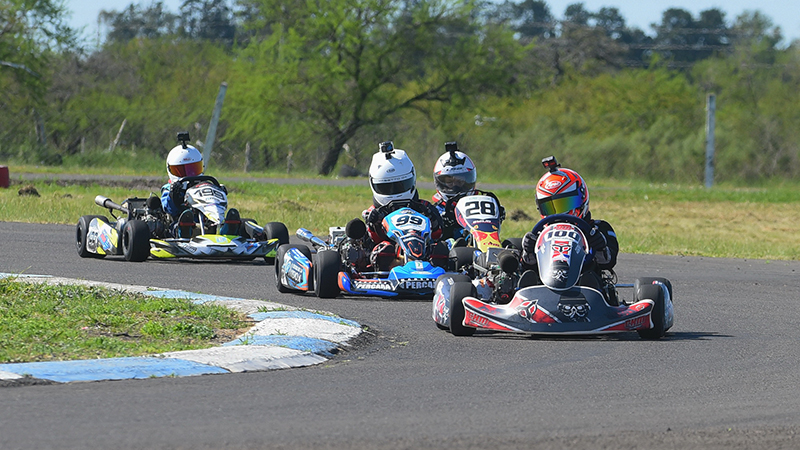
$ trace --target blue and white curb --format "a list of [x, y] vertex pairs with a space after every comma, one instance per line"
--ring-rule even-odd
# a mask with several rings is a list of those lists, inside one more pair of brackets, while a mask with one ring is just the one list
[[177, 377], [199, 375], [273, 370], [314, 365], [327, 361], [339, 348], [348, 346], [348, 341], [358, 336], [362, 331], [361, 324], [326, 313], [307, 311], [272, 302], [216, 296], [142, 286], [134, 286], [37, 275], [21, 275], [0, 273], [0, 278], [15, 277], [30, 282], [95, 286], [165, 298], [186, 298], [198, 303], [213, 303], [222, 305], [245, 314], [257, 322], [248, 332], [219, 347], [204, 349], [172, 352], [142, 357], [130, 357], [90, 360], [0, 364], [0, 380], [13, 380], [27, 376], [59, 382], [135, 379], [171, 376]]

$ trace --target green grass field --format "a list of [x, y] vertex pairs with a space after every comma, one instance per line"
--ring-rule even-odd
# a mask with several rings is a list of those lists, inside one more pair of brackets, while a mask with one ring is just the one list
[[[590, 185], [590, 203], [593, 217], [608, 220], [617, 232], [622, 252], [793, 260], [800, 259], [800, 233], [795, 232], [800, 197], [797, 185], [779, 185], [757, 188], [741, 188], [722, 186], [706, 189], [700, 186], [690, 186], [599, 180], [594, 182], [587, 180]], [[260, 223], [279, 221], [285, 223], [291, 232], [302, 226], [323, 235], [329, 226], [342, 226], [372, 203], [368, 186], [339, 187], [320, 185], [283, 185], [252, 182], [228, 182], [230, 206], [238, 208], [244, 217], [254, 218]], [[93, 203], [94, 196], [101, 194], [119, 202], [128, 197], [158, 195], [157, 188], [134, 189], [93, 185], [84, 186], [37, 182], [35, 186], [40, 197], [18, 195], [19, 183], [0, 191], [0, 221], [43, 223], [74, 224], [81, 215], [103, 214], [103, 210]], [[495, 191], [507, 211], [508, 218], [503, 225], [502, 237], [519, 237], [532, 227], [538, 218], [532, 189], [504, 189]], [[433, 192], [421, 188], [421, 195], [428, 199]]]

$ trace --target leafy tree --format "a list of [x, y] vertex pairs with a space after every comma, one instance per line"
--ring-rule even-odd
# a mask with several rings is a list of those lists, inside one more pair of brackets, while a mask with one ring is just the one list
[[0, 5], [0, 79], [5, 86], [15, 82], [17, 94], [24, 96], [32, 96], [36, 101], [40, 100], [46, 86], [47, 65], [53, 52], [74, 47], [77, 41], [75, 31], [68, 26], [65, 19], [67, 12], [63, 2], [58, 0], [3, 0]]
[[146, 7], [132, 3], [121, 12], [101, 10], [100, 21], [109, 25], [111, 29], [106, 38], [112, 42], [127, 42], [136, 38], [145, 38], [154, 39], [175, 34], [177, 30], [178, 16], [166, 10], [163, 2], [158, 1]]
[[267, 39], [250, 43], [237, 60], [231, 93], [244, 116], [231, 125], [233, 135], [284, 146], [284, 155], [292, 148], [314, 148], [313, 142], [326, 142], [326, 149], [320, 158], [319, 172], [326, 175], [332, 171], [345, 144], [362, 128], [380, 124], [403, 110], [423, 110], [438, 103], [466, 100], [477, 94], [505, 89], [508, 85], [508, 69], [516, 60], [519, 47], [505, 30], [477, 24], [470, 3], [455, 1], [335, 0], [319, 3], [296, 2], [290, 9], [280, 0], [252, 0], [260, 10], [261, 23], [252, 24], [274, 31]]
[[181, 9], [181, 14], [179, 18], [180, 27], [183, 35], [196, 39], [203, 39], [227, 42], [233, 42], [237, 29], [234, 19], [233, 11], [226, 0], [184, 0]]
[[592, 15], [585, 7], [583, 3], [575, 3], [567, 6], [564, 15], [564, 20], [572, 24], [580, 26], [589, 26], [589, 21]]
[[664, 56], [678, 62], [678, 66], [685, 66], [709, 57], [716, 52], [727, 50], [730, 43], [730, 31], [724, 19], [725, 14], [720, 9], [710, 9], [701, 12], [699, 19], [695, 20], [689, 12], [683, 9], [671, 8], [663, 13], [661, 24], [656, 26], [657, 34], [655, 41], [655, 49]]

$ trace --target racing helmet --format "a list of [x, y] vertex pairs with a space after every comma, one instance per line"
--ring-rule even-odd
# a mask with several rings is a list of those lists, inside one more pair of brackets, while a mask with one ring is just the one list
[[474, 190], [477, 178], [476, 168], [472, 160], [464, 153], [458, 150], [456, 142], [448, 142], [444, 144], [447, 152], [440, 156], [435, 165], [433, 174], [434, 178], [434, 183], [440, 198], [445, 201], [459, 193], [470, 192]]
[[536, 188], [536, 200], [537, 208], [542, 218], [555, 214], [565, 213], [576, 216], [582, 219], [589, 219], [589, 194], [588, 189], [582, 177], [576, 172], [570, 169], [562, 168], [553, 155], [542, 160], [542, 163], [549, 171], [539, 179]]
[[369, 171], [369, 181], [373, 194], [373, 199], [376, 206], [383, 206], [395, 200], [410, 200], [416, 197], [416, 178], [414, 165], [404, 150], [395, 149], [391, 140], [379, 144], [380, 151], [373, 156]]
[[200, 151], [193, 146], [186, 144], [189, 139], [188, 133], [178, 133], [179, 145], [171, 149], [167, 157], [166, 165], [170, 183], [184, 177], [202, 175], [204, 171], [204, 164], [203, 157]]

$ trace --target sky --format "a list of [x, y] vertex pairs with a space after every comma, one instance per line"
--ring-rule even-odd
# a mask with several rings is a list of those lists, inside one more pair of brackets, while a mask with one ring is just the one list
[[[772, 20], [775, 26], [780, 26], [784, 37], [783, 45], [788, 45], [792, 40], [800, 39], [800, 2], [796, 0], [772, 0], [767, 2], [754, 0], [680, 0], [663, 1], [642, 0], [582, 0], [587, 11], [595, 12], [604, 7], [614, 7], [618, 9], [629, 27], [639, 28], [649, 35], [654, 35], [650, 24], [660, 22], [662, 13], [669, 8], [679, 8], [690, 12], [694, 18], [698, 18], [701, 11], [713, 8], [717, 8], [726, 13], [726, 20], [730, 23], [745, 11], [759, 10]], [[86, 26], [85, 32], [88, 37], [96, 37], [98, 29], [97, 18], [101, 9], [121, 11], [134, 1], [128, 0], [66, 0], [67, 8], [72, 11], [71, 25], [77, 28]], [[554, 16], [558, 19], [563, 18], [564, 11], [568, 5], [581, 2], [581, 0], [546, 0]], [[162, 0], [166, 8], [177, 13], [182, 0]], [[152, 0], [136, 0], [136, 3], [150, 4]]]

